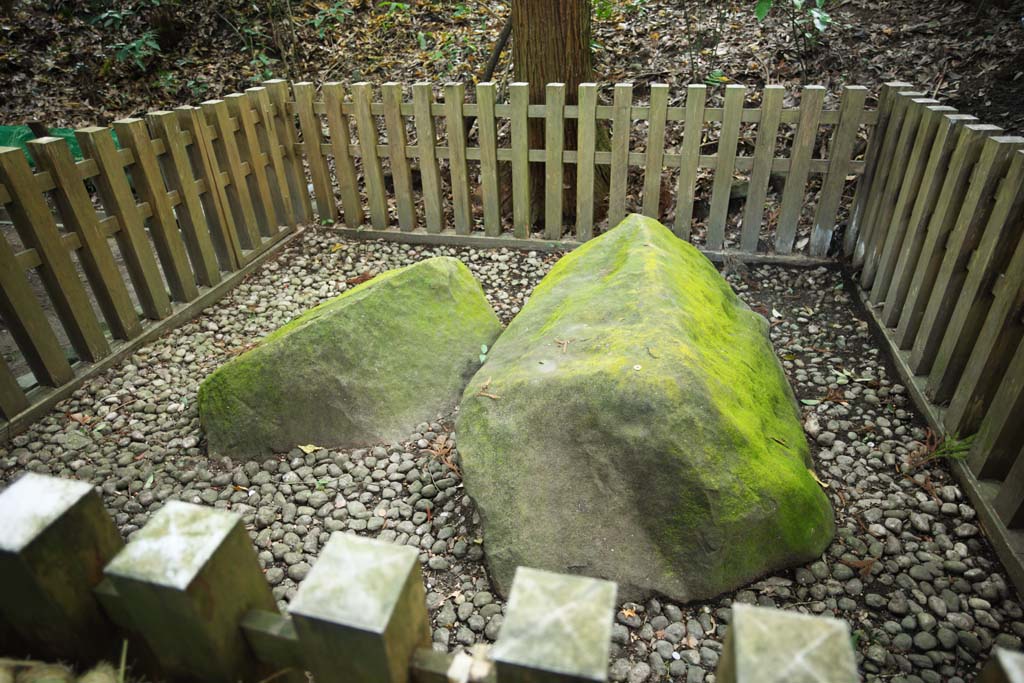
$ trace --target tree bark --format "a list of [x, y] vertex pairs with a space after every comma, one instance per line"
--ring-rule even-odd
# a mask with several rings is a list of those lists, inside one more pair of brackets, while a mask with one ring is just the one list
[[[594, 80], [591, 46], [591, 0], [511, 0], [512, 50], [515, 81], [529, 83], [530, 104], [545, 103], [545, 88], [548, 83], [563, 83], [566, 87], [566, 104], [578, 104], [578, 85]], [[531, 202], [533, 219], [543, 214], [544, 197], [543, 187], [544, 173], [543, 164], [532, 164], [531, 169]], [[563, 203], [567, 215], [575, 215], [575, 167], [569, 163], [565, 170], [566, 197]], [[529, 125], [529, 140], [531, 149], [542, 149], [544, 145], [544, 120], [532, 118]], [[571, 119], [565, 126], [565, 150], [575, 150], [577, 145], [577, 127]], [[599, 165], [595, 179], [595, 198], [606, 194], [607, 180]], [[607, 136], [599, 126], [598, 146], [607, 149]]]

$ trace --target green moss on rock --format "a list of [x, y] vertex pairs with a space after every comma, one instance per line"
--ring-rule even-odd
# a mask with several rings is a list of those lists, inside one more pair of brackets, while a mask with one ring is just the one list
[[[527, 304], [496, 343], [464, 394], [457, 427], [467, 489], [482, 511], [488, 561], [499, 588], [507, 591], [517, 564], [617, 580], [622, 597], [637, 599], [656, 592], [684, 601], [711, 597], [770, 571], [817, 557], [829, 543], [835, 530], [830, 504], [808, 470], [810, 457], [792, 392], [768, 339], [766, 320], [749, 310], [705, 257], [654, 220], [632, 215], [619, 226], [562, 258], [534, 291]], [[479, 394], [486, 381], [497, 400]]]
[[213, 454], [257, 459], [304, 444], [347, 446], [395, 440], [407, 435], [412, 426], [452, 410], [469, 377], [478, 369], [480, 345], [490, 345], [502, 329], [482, 290], [466, 266], [455, 258], [439, 257], [382, 274], [318, 306], [267, 336], [259, 345], [217, 369], [201, 385], [198, 397], [199, 414]]

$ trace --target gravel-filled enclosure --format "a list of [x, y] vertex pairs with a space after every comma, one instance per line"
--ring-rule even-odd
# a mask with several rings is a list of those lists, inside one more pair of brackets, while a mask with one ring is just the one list
[[[407, 441], [355, 450], [333, 450], [314, 443], [261, 464], [207, 459], [194, 398], [200, 383], [213, 369], [310, 307], [382, 271], [431, 256], [450, 255], [462, 259], [476, 275], [502, 321], [507, 324], [558, 256], [544, 253], [345, 241], [328, 231], [312, 229], [204, 314], [143, 348], [118, 367], [93, 380], [0, 452], [0, 476], [8, 483], [26, 470], [85, 480], [97, 485], [126, 538], [167, 500], [175, 499], [232, 509], [243, 515], [277, 600], [284, 606], [292, 597], [332, 531], [346, 530], [420, 548], [435, 648], [451, 650], [493, 640], [501, 626], [503, 605], [491, 591], [477, 515], [461, 484], [457, 439], [447, 415], [429, 424], [409, 424]], [[896, 681], [971, 681], [994, 644], [1020, 649], [1024, 614], [966, 500], [904, 390], [897, 382], [839, 270], [730, 265], [725, 268], [729, 282], [748, 303], [772, 322], [772, 339], [798, 397], [821, 482], [836, 511], [839, 534], [822, 559], [703, 604], [678, 605], [656, 601], [618, 606], [609, 676], [614, 681], [712, 681], [734, 600], [837, 616], [849, 621], [866, 679]]]

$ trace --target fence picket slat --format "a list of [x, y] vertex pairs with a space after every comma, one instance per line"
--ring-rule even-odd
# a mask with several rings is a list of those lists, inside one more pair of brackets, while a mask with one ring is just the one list
[[201, 109], [209, 124], [217, 134], [216, 138], [211, 140], [222, 165], [226, 167], [228, 179], [224, 189], [232, 212], [234, 216], [235, 235], [241, 248], [255, 250], [262, 243], [257, 230], [257, 219], [237, 144], [236, 135], [232, 126], [227, 105], [223, 100], [211, 100], [201, 103]]
[[756, 253], [758, 245], [773, 162], [785, 91], [784, 86], [768, 85], [764, 88], [761, 106], [761, 114], [753, 158], [752, 167], [742, 225], [741, 250], [748, 253]]
[[516, 238], [529, 238], [532, 218], [530, 178], [528, 109], [529, 105], [529, 86], [525, 83], [513, 83], [508, 86], [511, 112], [512, 183], [513, 205], [513, 231]]
[[860, 218], [858, 244], [852, 258], [853, 267], [859, 268], [863, 265], [866, 255], [873, 247], [878, 233], [887, 226], [878, 226], [877, 215], [882, 206], [881, 199], [884, 193], [894, 159], [895, 152], [903, 129], [908, 109], [912, 99], [923, 97], [924, 93], [905, 90], [892, 94], [892, 109], [878, 153], [879, 159], [874, 171], [874, 178]]
[[303, 138], [303, 146], [312, 179], [318, 216], [321, 222], [337, 220], [337, 209], [326, 161], [321, 150], [322, 138], [322, 127], [319, 117], [314, 110], [315, 86], [309, 82], [293, 83], [293, 92]]
[[[953, 311], [942, 332], [943, 338], [936, 354], [926, 392], [934, 403], [941, 404], [950, 399], [990, 309], [990, 293], [993, 277], [998, 270], [999, 262], [1022, 237], [1020, 221], [1024, 202], [1024, 153], [1016, 153], [1006, 174], [999, 186], [986, 224], [969, 262], [962, 289], [956, 299]], [[1024, 142], [1024, 138], [1014, 138], [1013, 144], [1003, 138], [1004, 145], [1020, 147]]]
[[[436, 152], [437, 141], [435, 124], [431, 108], [433, 104], [433, 86], [429, 83], [417, 83], [412, 86], [414, 117], [419, 155], [419, 165], [424, 203], [424, 211], [427, 233], [440, 233], [443, 226], [443, 217], [440, 174]], [[462, 173], [465, 177], [465, 163], [463, 159]], [[464, 137], [459, 137], [460, 145], [464, 142]], [[454, 150], [454, 146], [450, 144], [449, 149]]]
[[562, 232], [564, 170], [562, 157], [564, 148], [564, 111], [566, 96], [564, 84], [553, 83], [546, 86], [545, 146], [545, 239], [556, 240], [561, 238]]
[[950, 160], [948, 171], [929, 223], [926, 236], [893, 339], [902, 350], [911, 347], [916, 339], [929, 297], [942, 262], [946, 240], [954, 225], [976, 161], [985, 137], [1000, 130], [994, 126], [969, 124], [961, 128], [957, 146]]
[[836, 217], [844, 189], [852, 155], [856, 143], [868, 90], [862, 86], [846, 86], [843, 91], [839, 112], [839, 122], [832, 137], [829, 155], [829, 170], [823, 182], [814, 218], [810, 246], [810, 256], [815, 257], [825, 257], [828, 253], [836, 223]]
[[365, 219], [362, 203], [359, 193], [356, 169], [350, 149], [351, 141], [351, 132], [349, 118], [344, 110], [345, 86], [337, 81], [323, 85], [324, 100], [328, 125], [331, 136], [331, 145], [346, 227], [355, 229], [360, 227]]
[[581, 83], [578, 90], [577, 150], [576, 179], [576, 240], [582, 242], [588, 240], [593, 236], [595, 163], [597, 88], [596, 83]]
[[716, 152], [716, 161], [706, 239], [706, 248], [713, 250], [720, 250], [724, 247], [726, 226], [735, 166], [740, 125], [744, 104], [746, 86], [729, 84], [726, 88], [723, 121]]
[[807, 86], [803, 88], [800, 107], [800, 117], [794, 137], [792, 151], [790, 157], [790, 168], [786, 179], [782, 197], [775, 244], [775, 252], [781, 254], [788, 254], [792, 252], [800, 216], [804, 203], [811, 160], [815, 147], [825, 90], [822, 86]]
[[[884, 246], [894, 225], [892, 220], [896, 203], [904, 183], [907, 179], [908, 169], [924, 110], [926, 106], [937, 104], [936, 100], [925, 98], [912, 98], [906, 105], [902, 123], [897, 141], [893, 147], [885, 184], [878, 199], [879, 203], [869, 215], [873, 226], [871, 239], [866, 243], [860, 278], [861, 287], [867, 291], [872, 287]], [[905, 97], [902, 93], [897, 97]]]
[[915, 200], [904, 238], [885, 298], [885, 304], [881, 315], [884, 325], [894, 327], [898, 324], [917, 264], [927, 236], [927, 228], [938, 200], [960, 132], [959, 127], [976, 119], [967, 115], [951, 114], [940, 117], [934, 139], [928, 153], [928, 161]]
[[700, 148], [703, 136], [703, 126], [707, 87], [702, 84], [692, 84], [687, 87], [683, 140], [681, 148], [680, 170], [677, 187], [676, 204], [676, 214], [673, 228], [676, 235], [685, 240], [690, 240], [696, 180], [699, 166]]
[[991, 197], [1006, 169], [1012, 152], [1021, 146], [1017, 138], [989, 137], [984, 141], [979, 158], [974, 168], [956, 220], [948, 234], [923, 315], [909, 360], [910, 367], [919, 374], [929, 373], [947, 325], [966, 278], [967, 263], [978, 243], [981, 231], [991, 208]]
[[16, 148], [0, 148], [0, 182], [4, 182], [14, 201], [5, 206], [24, 245], [36, 250], [42, 265], [39, 271], [40, 277], [72, 345], [81, 358], [88, 361], [97, 361], [109, 352], [109, 345], [94, 313], [87, 293], [77, 274], [70, 255], [64, 246], [53, 216], [22, 151]]
[[479, 83], [476, 88], [478, 113], [477, 121], [480, 150], [480, 181], [484, 215], [485, 235], [490, 236], [498, 236], [501, 232], [500, 192], [498, 182], [497, 138], [495, 114], [496, 87], [493, 82]]
[[1012, 358], [1007, 365], [1004, 374], [993, 379], [998, 386], [978, 431], [974, 438], [968, 458], [968, 465], [978, 479], [1003, 479], [1010, 469], [1024, 440], [1024, 422], [1019, 418], [1024, 412], [1024, 338], [1021, 338], [1012, 353]]
[[33, 291], [24, 271], [18, 263], [13, 250], [7, 240], [0, 234], [0, 312], [10, 332], [38, 383], [50, 386], [59, 386], [71, 380], [74, 374], [58, 339]]
[[896, 92], [912, 89], [910, 83], [898, 82], [883, 83], [879, 95], [875, 126], [869, 134], [868, 145], [865, 155], [865, 167], [856, 188], [850, 212], [849, 226], [844, 239], [844, 253], [848, 256], [854, 256], [859, 240], [859, 234], [865, 206], [873, 184], [875, 172], [881, 160], [880, 150], [892, 112], [893, 98]]
[[446, 135], [450, 152], [449, 166], [452, 191], [452, 205], [456, 234], [470, 235], [473, 225], [471, 198], [466, 150], [466, 136], [465, 121], [462, 112], [465, 101], [465, 86], [460, 83], [447, 83], [444, 87], [444, 105], [446, 125]]
[[643, 204], [643, 214], [656, 220], [660, 219], [660, 206], [662, 177], [664, 162], [665, 138], [669, 88], [666, 84], [652, 84], [650, 92], [647, 146], [644, 173]]
[[238, 123], [238, 132], [241, 138], [239, 151], [242, 162], [248, 164], [250, 171], [247, 177], [250, 196], [254, 198], [254, 209], [257, 219], [259, 233], [264, 237], [269, 237], [276, 233], [278, 226], [275, 216], [272, 197], [266, 171], [266, 166], [255, 128], [250, 100], [245, 94], [234, 93], [223, 98], [228, 105], [229, 111]]
[[[1024, 445], [1022, 443], [1005, 478], [1000, 484], [998, 491], [992, 505], [997, 515], [1007, 528], [1019, 528], [1024, 525]], [[1013, 673], [1021, 671], [1020, 664], [1024, 662], [1018, 660], [1018, 664]]]
[[207, 224], [188, 154], [177, 118], [172, 112], [162, 111], [147, 114], [146, 118], [153, 135], [164, 143], [165, 153], [162, 157], [162, 166], [168, 189], [177, 192], [181, 201], [177, 209], [177, 217], [197, 283], [206, 286], [213, 286], [220, 281], [220, 274], [211, 238], [211, 229]]
[[171, 312], [170, 301], [146, 232], [142, 216], [126, 177], [123, 163], [116, 149], [109, 129], [96, 127], [77, 130], [75, 134], [84, 156], [96, 162], [99, 173], [94, 179], [107, 213], [116, 217], [121, 227], [115, 236], [142, 309], [147, 318], [154, 320], [166, 318]]
[[417, 218], [413, 195], [410, 164], [407, 155], [407, 137], [404, 117], [401, 111], [403, 95], [403, 87], [401, 83], [389, 82], [381, 86], [385, 125], [388, 141], [388, 153], [400, 228], [404, 231], [412, 231], [417, 225]]
[[615, 85], [613, 100], [613, 116], [611, 146], [611, 165], [610, 176], [608, 222], [609, 228], [616, 226], [626, 217], [626, 197], [629, 168], [629, 155], [632, 124], [631, 114], [633, 95], [633, 85], [629, 83], [620, 83]]
[[273, 79], [261, 83], [267, 90], [271, 102], [281, 120], [281, 125], [276, 126], [280, 142], [283, 148], [289, 194], [291, 198], [293, 216], [295, 221], [308, 222], [312, 220], [312, 207], [306, 181], [303, 159], [297, 152], [297, 139], [294, 115], [289, 110], [289, 83], [282, 79]]
[[5, 359], [0, 355], [0, 415], [9, 421], [17, 414], [28, 407], [29, 403], [25, 394], [18, 383]]
[[138, 336], [143, 330], [127, 288], [121, 276], [106, 236], [101, 231], [97, 214], [66, 142], [58, 138], [42, 138], [28, 142], [28, 146], [39, 168], [50, 173], [56, 185], [54, 197], [64, 225], [78, 236], [81, 247], [79, 258], [101, 311], [114, 338], [125, 340]]
[[259, 149], [265, 149], [269, 162], [269, 168], [272, 173], [270, 185], [272, 199], [277, 220], [271, 220], [271, 226], [275, 234], [279, 226], [296, 227], [297, 218], [293, 211], [287, 165], [282, 154], [280, 138], [277, 128], [275, 112], [266, 87], [253, 87], [245, 90], [245, 94], [256, 115], [258, 124], [257, 132]]
[[877, 305], [883, 301], [889, 289], [897, 262], [904, 248], [908, 225], [910, 220], [915, 198], [924, 188], [923, 180], [939, 121], [945, 112], [954, 113], [954, 108], [931, 105], [923, 108], [904, 176], [901, 183], [898, 196], [893, 207], [889, 225], [885, 232], [885, 238], [879, 251], [870, 293], [870, 301]]
[[121, 144], [131, 150], [135, 159], [129, 170], [135, 188], [141, 199], [151, 206], [150, 233], [173, 298], [181, 302], [191, 301], [198, 296], [198, 291], [174, 214], [145, 122], [140, 119], [125, 119], [114, 122], [114, 127]]
[[235, 223], [216, 152], [211, 141], [206, 117], [200, 109], [191, 106], [175, 108], [180, 127], [191, 135], [192, 143], [187, 149], [198, 179], [205, 182], [205, 191], [200, 196], [206, 220], [210, 227], [210, 235], [222, 269], [226, 271], [236, 271], [242, 264], [242, 252]]
[[377, 151], [379, 140], [379, 132], [372, 113], [373, 90], [369, 83], [361, 82], [351, 85], [354, 105], [361, 157], [372, 226], [380, 230], [386, 229], [388, 224], [387, 198], [382, 167]]

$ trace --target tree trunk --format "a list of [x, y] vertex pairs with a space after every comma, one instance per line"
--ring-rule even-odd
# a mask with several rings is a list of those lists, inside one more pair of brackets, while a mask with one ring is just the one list
[[[566, 88], [566, 104], [578, 103], [578, 85], [594, 80], [591, 52], [591, 0], [511, 0], [512, 50], [515, 81], [529, 83], [530, 104], [545, 103], [545, 88], [548, 83], [563, 83]], [[532, 164], [531, 169], [531, 202], [533, 220], [543, 214], [544, 194], [544, 164]], [[575, 215], [575, 166], [569, 163], [565, 169], [566, 198], [563, 203], [565, 214]], [[531, 118], [529, 128], [530, 149], [542, 149], [544, 145], [544, 120]], [[575, 150], [577, 145], [577, 127], [573, 121], [567, 121], [565, 128], [565, 150]], [[607, 193], [607, 175], [599, 165], [595, 177], [595, 199]], [[607, 149], [607, 133], [599, 126], [597, 143], [599, 148]]]

